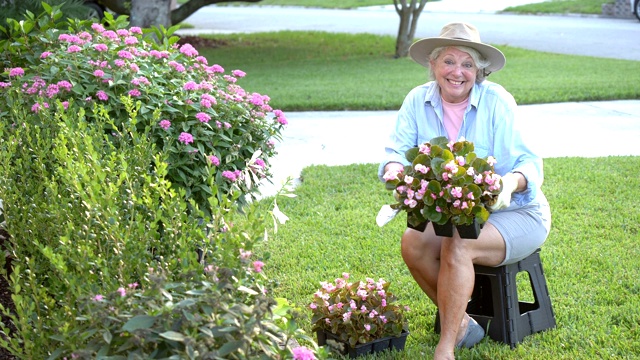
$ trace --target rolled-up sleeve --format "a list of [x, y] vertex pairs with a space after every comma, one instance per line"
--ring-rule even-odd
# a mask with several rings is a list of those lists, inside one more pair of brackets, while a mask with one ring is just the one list
[[517, 118], [516, 106], [515, 101], [506, 101], [496, 106], [496, 118], [499, 119], [496, 123], [494, 138], [493, 153], [498, 162], [495, 167], [497, 174], [504, 175], [508, 173], [519, 172], [527, 179], [527, 190], [512, 194], [512, 200], [519, 206], [523, 206], [533, 201], [537, 196], [543, 181], [543, 161], [526, 143]]

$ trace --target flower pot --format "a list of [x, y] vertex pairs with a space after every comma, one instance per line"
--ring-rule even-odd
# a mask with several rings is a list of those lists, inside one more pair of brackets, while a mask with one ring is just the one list
[[407, 227], [417, 231], [424, 232], [429, 221], [427, 220], [415, 226], [413, 225], [408, 221], [407, 222]]
[[410, 332], [402, 330], [404, 331], [397, 337], [387, 337], [379, 339], [363, 344], [359, 344], [351, 348], [350, 343], [341, 341], [337, 335], [324, 331], [317, 331], [318, 345], [322, 346], [326, 345], [326, 341], [330, 339], [335, 341], [344, 345], [344, 350], [341, 355], [347, 355], [351, 358], [357, 358], [357, 357], [384, 351], [388, 349], [401, 351], [405, 348], [406, 339]]
[[453, 235], [453, 225], [449, 219], [446, 223], [441, 225], [434, 222], [433, 225], [434, 231], [436, 235], [441, 236], [448, 237], [452, 237]]
[[482, 225], [477, 222], [475, 218], [472, 224], [466, 225], [456, 225], [456, 228], [461, 238], [473, 239], [477, 239], [480, 233], [482, 226]]

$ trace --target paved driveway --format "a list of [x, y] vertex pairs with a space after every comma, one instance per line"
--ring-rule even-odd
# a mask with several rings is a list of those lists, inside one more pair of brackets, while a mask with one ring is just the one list
[[[420, 18], [415, 38], [436, 36], [444, 24], [454, 21], [470, 22], [479, 28], [484, 42], [496, 45], [506, 45], [540, 51], [640, 61], [640, 23], [635, 19], [624, 19], [589, 16], [555, 16], [498, 14], [495, 7], [479, 6], [478, 3], [492, 3], [488, 0], [444, 0], [428, 4]], [[392, 6], [343, 10], [289, 7], [252, 6], [248, 7], [225, 6], [206, 6], [184, 21], [196, 27], [185, 31], [193, 33], [205, 32], [210, 33], [254, 32], [288, 30], [313, 30], [352, 33], [367, 33], [396, 36], [398, 28], [399, 17]], [[524, 0], [492, 0], [501, 6]]]

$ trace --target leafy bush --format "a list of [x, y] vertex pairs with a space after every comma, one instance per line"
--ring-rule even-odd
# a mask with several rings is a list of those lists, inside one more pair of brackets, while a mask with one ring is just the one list
[[[117, 148], [102, 131], [104, 122], [115, 125], [108, 117], [95, 116], [90, 124], [84, 121], [82, 110], [77, 117], [68, 115], [60, 102], [51, 122], [39, 123], [25, 111], [15, 127], [0, 121], [0, 195], [5, 201], [6, 228], [12, 235], [13, 272], [9, 275], [16, 311], [2, 310], [15, 323], [15, 334], [3, 323], [2, 330], [8, 337], [0, 339], [0, 345], [24, 359], [70, 357], [93, 358], [108, 355], [136, 354], [141, 358], [161, 358], [172, 354], [187, 358], [206, 358], [205, 353], [238, 359], [290, 357], [292, 349], [283, 346], [289, 337], [306, 338], [296, 327], [279, 326], [273, 317], [274, 300], [269, 298], [271, 283], [261, 273], [263, 262], [253, 259], [252, 249], [264, 234], [267, 214], [253, 212], [254, 203], [240, 216], [231, 198], [217, 204], [211, 223], [204, 226], [197, 221], [198, 214], [187, 214], [183, 194], [176, 193], [165, 178], [166, 164], [162, 154], [157, 154], [147, 135], [134, 132], [138, 107], [131, 100], [123, 99], [130, 114], [117, 137], [121, 143]], [[137, 289], [129, 288], [134, 283], [140, 284]]]
[[[251, 190], [243, 184], [214, 176], [224, 169], [257, 175], [266, 173], [266, 160], [273, 150], [268, 143], [286, 121], [282, 114], [272, 122], [259, 112], [269, 110], [265, 97], [259, 106], [235, 84], [235, 76], [222, 77], [189, 49], [182, 52], [166, 37], [162, 46], [144, 43], [137, 29], [114, 32], [121, 41], [106, 44], [108, 51], [100, 52], [88, 42], [65, 42], [75, 35], [59, 32], [59, 8], [46, 7], [48, 12], [20, 25], [26, 40], [15, 44], [21, 50], [1, 57], [10, 62], [16, 54], [38, 53], [33, 49], [46, 48], [50, 54], [25, 58], [26, 67], [8, 67], [0, 87], [6, 102], [0, 105], [0, 192], [6, 229], [11, 235], [12, 272], [8, 274], [15, 310], [1, 309], [14, 326], [2, 323], [0, 345], [22, 359], [95, 358], [126, 355], [130, 358], [204, 358], [216, 356], [235, 359], [296, 357], [287, 341], [292, 337], [306, 339], [289, 312], [269, 297], [271, 284], [261, 272], [264, 263], [253, 258], [252, 249], [265, 233], [266, 213], [253, 211], [254, 204], [245, 205], [241, 214], [238, 199]], [[132, 66], [116, 71], [117, 58], [108, 58], [126, 48], [137, 53], [159, 51], [161, 58], [141, 57], [135, 75]], [[86, 64], [98, 61], [112, 63], [110, 81], [102, 82]], [[198, 110], [233, 126], [219, 128], [190, 117]], [[187, 101], [206, 93], [210, 84], [217, 107]], [[178, 141], [180, 132], [192, 131], [198, 142], [190, 147]], [[198, 171], [201, 177], [180, 183], [179, 171]], [[190, 71], [169, 72], [169, 61], [184, 64]], [[181, 89], [190, 80], [203, 86], [201, 92]], [[92, 39], [110, 37], [98, 25]], [[165, 113], [172, 125], [167, 130], [159, 124]], [[211, 166], [211, 155], [219, 157], [220, 166]], [[79, 31], [78, 39], [88, 41], [87, 32]], [[74, 45], [84, 49], [78, 53], [66, 51]], [[93, 100], [100, 90], [109, 98]], [[145, 94], [136, 97], [128, 92], [137, 89]], [[69, 26], [84, 26], [85, 22], [69, 22]], [[139, 79], [154, 79], [154, 87]], [[121, 25], [124, 19], [107, 19]], [[207, 142], [200, 134], [210, 135]]]
[[[122, 17], [115, 19], [107, 14], [107, 20], [116, 30], [107, 30], [102, 24], [93, 24], [89, 30], [86, 21], [73, 23], [75, 30], [62, 32], [58, 26], [47, 26], [46, 30], [18, 47], [23, 48], [21, 55], [28, 53], [28, 67], [10, 66], [5, 69], [0, 87], [4, 96], [13, 92], [22, 96], [7, 97], [12, 100], [0, 105], [0, 116], [13, 118], [12, 109], [25, 107], [43, 121], [52, 115], [54, 101], [61, 101], [69, 113], [77, 113], [80, 108], [90, 108], [96, 104], [104, 105], [100, 111], [109, 115], [116, 123], [104, 129], [110, 135], [128, 115], [120, 97], [127, 96], [141, 103], [135, 130], [144, 132], [147, 128], [158, 149], [169, 155], [167, 177], [174, 186], [185, 189], [186, 199], [193, 199], [208, 218], [212, 212], [207, 199], [213, 195], [214, 183], [218, 190], [218, 201], [239, 189], [243, 195], [257, 192], [256, 184], [269, 175], [269, 158], [275, 154], [274, 145], [287, 121], [283, 113], [269, 107], [269, 96], [247, 92], [237, 84], [238, 79], [246, 75], [240, 70], [234, 70], [228, 75], [220, 65], [208, 66], [206, 57], [198, 56], [197, 50], [188, 44], [176, 46], [177, 37], [169, 37], [175, 28], [164, 31], [156, 29], [155, 36], [164, 40], [160, 45], [143, 37], [141, 28], [124, 29], [128, 22]], [[20, 25], [12, 36], [23, 39], [31, 26]], [[51, 20], [59, 16], [56, 8], [47, 7]], [[98, 114], [87, 112], [88, 122]], [[15, 60], [4, 56], [4, 63]], [[267, 116], [271, 111], [274, 115], [273, 120]]]

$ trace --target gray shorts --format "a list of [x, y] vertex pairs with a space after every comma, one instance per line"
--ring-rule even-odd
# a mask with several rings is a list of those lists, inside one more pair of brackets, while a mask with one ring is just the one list
[[517, 209], [494, 212], [488, 217], [488, 222], [495, 226], [505, 240], [506, 250], [505, 259], [499, 266], [518, 262], [531, 254], [544, 243], [549, 234], [551, 223], [551, 217], [549, 205], [547, 204], [534, 203]]

